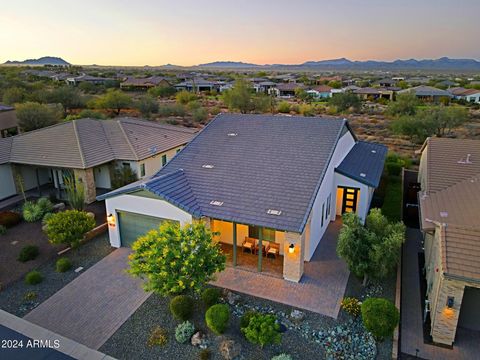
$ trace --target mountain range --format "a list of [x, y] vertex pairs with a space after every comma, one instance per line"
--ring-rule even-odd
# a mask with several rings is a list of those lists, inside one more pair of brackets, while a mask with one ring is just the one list
[[11, 61], [9, 60], [4, 63], [6, 65], [34, 65], [39, 66], [47, 65], [68, 66], [71, 64], [59, 57], [44, 56], [46, 57], [41, 57], [37, 59], [29, 59], [22, 61]]
[[480, 61], [472, 59], [452, 59], [447, 57], [443, 57], [438, 59], [424, 59], [420, 60], [414, 59], [403, 60], [385, 61], [365, 60], [367, 61], [354, 61], [344, 58], [328, 60], [313, 61], [309, 61], [299, 64], [273, 64], [261, 65], [241, 62], [227, 61], [219, 61], [197, 65], [200, 68], [258, 68], [297, 69], [334, 70], [427, 70], [480, 70]]

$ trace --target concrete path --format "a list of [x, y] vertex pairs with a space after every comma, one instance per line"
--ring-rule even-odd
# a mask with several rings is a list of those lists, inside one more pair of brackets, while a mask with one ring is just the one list
[[403, 250], [402, 271], [402, 291], [401, 314], [401, 352], [406, 354], [424, 359], [446, 360], [450, 359], [461, 360], [480, 359], [479, 350], [480, 333], [460, 328], [457, 329], [456, 339], [453, 348], [446, 348], [423, 343], [423, 317], [421, 303], [419, 266], [418, 255], [421, 250], [422, 233], [416, 229], [408, 228], [406, 242]]
[[29, 313], [23, 318], [29, 321], [94, 349], [100, 348], [103, 344], [137, 309], [149, 296], [141, 287], [141, 281], [125, 273], [127, 266], [127, 257], [131, 250], [127, 248], [119, 248], [96, 264]]
[[225, 271], [217, 275], [217, 280], [211, 283], [213, 285], [259, 297], [322, 314], [337, 319], [340, 308], [340, 303], [344, 295], [349, 276], [349, 272], [345, 263], [336, 256], [336, 247], [341, 221], [337, 220], [329, 225], [327, 230], [315, 252], [310, 262], [305, 263], [304, 275], [299, 283], [292, 282], [255, 272], [242, 270], [237, 268], [227, 267]]

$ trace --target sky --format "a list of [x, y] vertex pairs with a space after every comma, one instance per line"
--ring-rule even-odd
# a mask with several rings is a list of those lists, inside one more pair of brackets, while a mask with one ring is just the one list
[[1, 15], [0, 24], [0, 62], [47, 56], [58, 56], [73, 64], [126, 65], [133, 66], [173, 64], [186, 66], [222, 60], [240, 61], [261, 64], [296, 64], [308, 61], [346, 57], [352, 60], [380, 60], [437, 58], [442, 56], [480, 59], [480, 0], [474, 0], [298, 0], [44, 0], [0, 0]]

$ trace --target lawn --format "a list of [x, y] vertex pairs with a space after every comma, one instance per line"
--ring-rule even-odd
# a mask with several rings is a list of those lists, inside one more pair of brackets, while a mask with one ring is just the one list
[[391, 221], [400, 221], [401, 219], [402, 194], [401, 187], [402, 186], [400, 177], [395, 177], [392, 176], [388, 177], [384, 201], [383, 200], [382, 213]]

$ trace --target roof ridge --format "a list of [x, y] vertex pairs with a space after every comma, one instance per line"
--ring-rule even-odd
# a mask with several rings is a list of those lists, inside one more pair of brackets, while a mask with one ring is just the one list
[[125, 139], [133, 154], [136, 161], [139, 161], [139, 157], [130, 141], [126, 132], [121, 123], [120, 119], [117, 119], [116, 122], [125, 138]]
[[79, 153], [84, 170], [86, 168], [86, 164], [83, 152], [81, 145], [80, 138], [79, 139], [76, 123], [77, 120], [72, 120], [72, 125], [74, 133], [77, 142], [78, 150], [79, 148]]
[[121, 122], [125, 121], [126, 122], [130, 122], [140, 126], [145, 126], [156, 127], [174, 131], [190, 133], [194, 133], [194, 130], [190, 130], [189, 128], [180, 128], [176, 126], [172, 125], [165, 124], [161, 124], [154, 122], [138, 118], [125, 117], [121, 117], [116, 120]]

